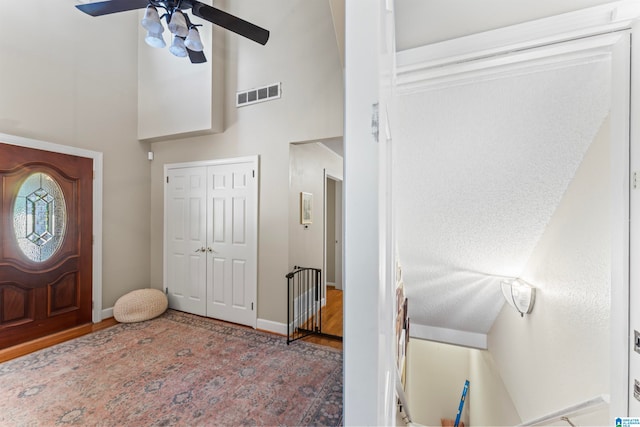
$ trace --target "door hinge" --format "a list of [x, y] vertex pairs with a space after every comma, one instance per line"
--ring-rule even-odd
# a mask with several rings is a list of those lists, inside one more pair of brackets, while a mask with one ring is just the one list
[[255, 170], [252, 170], [252, 177], [255, 178]]
[[165, 294], [169, 295], [168, 294], [168, 288], [165, 288]]
[[251, 305], [251, 309], [253, 312], [254, 308], [254, 304], [252, 301]]
[[167, 176], [166, 178], [166, 182], [168, 185], [169, 181], [169, 176]]
[[371, 127], [371, 133], [376, 143], [379, 141], [379, 103], [375, 103], [373, 104], [372, 104]]
[[633, 178], [632, 183], [633, 189], [637, 189], [638, 180], [637, 177], [637, 172], [634, 172], [633, 174]]
[[92, 311], [94, 309], [95, 303], [93, 300], [91, 305]]

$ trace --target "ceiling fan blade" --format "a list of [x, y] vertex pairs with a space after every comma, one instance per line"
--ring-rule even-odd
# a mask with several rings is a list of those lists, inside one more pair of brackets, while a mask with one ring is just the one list
[[193, 0], [192, 12], [194, 15], [220, 26], [263, 45], [267, 43], [270, 34], [269, 31], [242, 19], [218, 9], [195, 0]]
[[187, 52], [191, 63], [203, 63], [207, 62], [204, 52], [199, 52], [191, 50], [187, 47]]
[[79, 10], [92, 16], [98, 16], [120, 12], [144, 8], [149, 4], [149, 0], [108, 0], [99, 2], [75, 5]]

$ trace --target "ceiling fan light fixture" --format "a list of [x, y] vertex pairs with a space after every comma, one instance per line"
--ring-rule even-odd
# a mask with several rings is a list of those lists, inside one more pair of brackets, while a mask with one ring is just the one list
[[178, 10], [174, 10], [171, 17], [168, 27], [169, 31], [176, 36], [185, 37], [187, 36], [189, 31], [187, 26], [185, 17], [182, 12]]
[[147, 30], [151, 33], [157, 34], [164, 32], [164, 28], [161, 22], [157, 9], [154, 6], [150, 5], [146, 8], [143, 19], [141, 21], [141, 25]]
[[145, 38], [145, 42], [150, 46], [156, 48], [163, 48], [167, 45], [162, 35], [162, 33], [154, 33], [150, 31], [149, 30]]
[[189, 49], [196, 52], [200, 52], [204, 50], [204, 47], [201, 41], [197, 28], [194, 26], [189, 29], [187, 37], [184, 41], [184, 45]]
[[169, 49], [171, 53], [175, 56], [180, 57], [184, 57], [188, 56], [188, 54], [184, 41], [181, 37], [176, 35], [173, 39], [173, 42]]

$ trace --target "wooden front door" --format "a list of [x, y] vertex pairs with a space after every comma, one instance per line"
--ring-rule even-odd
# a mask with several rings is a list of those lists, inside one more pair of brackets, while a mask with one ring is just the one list
[[91, 322], [92, 314], [92, 208], [93, 163], [92, 159], [5, 144], [0, 143], [0, 349]]

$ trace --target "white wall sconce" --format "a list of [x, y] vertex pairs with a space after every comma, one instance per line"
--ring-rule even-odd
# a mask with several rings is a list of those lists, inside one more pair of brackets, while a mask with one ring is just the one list
[[519, 312], [522, 318], [526, 314], [531, 313], [535, 300], [535, 293], [536, 289], [519, 278], [511, 280], [502, 281], [501, 284], [502, 292], [507, 302]]

